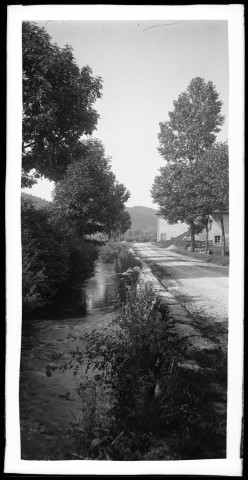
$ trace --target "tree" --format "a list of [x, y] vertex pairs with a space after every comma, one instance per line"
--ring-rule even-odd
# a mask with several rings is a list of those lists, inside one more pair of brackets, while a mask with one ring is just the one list
[[228, 146], [227, 142], [219, 142], [212, 146], [205, 154], [202, 162], [201, 177], [201, 193], [205, 192], [205, 194], [208, 198], [208, 203], [211, 204], [211, 213], [218, 212], [220, 215], [222, 234], [222, 243], [223, 249], [222, 254], [226, 255], [225, 235], [223, 213], [229, 209], [229, 161]]
[[131, 221], [129, 213], [125, 209], [125, 202], [130, 198], [130, 192], [126, 189], [124, 185], [118, 182], [113, 178], [114, 182], [110, 188], [107, 196], [105, 205], [106, 209], [105, 224], [105, 230], [109, 238], [116, 236], [120, 237], [131, 225]]
[[87, 65], [80, 69], [74, 59], [72, 48], [68, 45], [62, 48], [51, 42], [51, 38], [44, 29], [32, 22], [23, 22], [23, 41], [22, 45], [23, 55], [23, 136], [22, 159], [22, 183], [24, 187], [32, 185], [39, 178], [43, 176], [51, 180], [57, 181], [61, 179], [70, 163], [74, 158], [73, 151], [80, 137], [84, 134], [90, 135], [96, 127], [99, 116], [92, 106], [96, 99], [101, 97], [102, 82], [100, 77], [93, 77], [91, 68]]
[[171, 120], [160, 124], [160, 132], [158, 136], [160, 144], [158, 150], [162, 156], [166, 161], [174, 163], [181, 162], [189, 164], [198, 160], [201, 156], [214, 142], [216, 138], [216, 134], [220, 131], [220, 127], [224, 122], [224, 117], [220, 115], [222, 102], [218, 99], [219, 95], [216, 90], [211, 81], [207, 83], [200, 77], [192, 79], [186, 91], [180, 94], [177, 100], [173, 101], [174, 110], [168, 114]]
[[131, 218], [129, 212], [125, 211], [122, 211], [120, 217], [120, 221], [119, 225], [120, 235], [122, 235], [130, 229], [131, 229], [132, 223]]
[[101, 142], [95, 139], [91, 139], [81, 143], [82, 148], [80, 157], [76, 160], [68, 167], [67, 172], [63, 180], [57, 183], [54, 192], [54, 202], [56, 210], [58, 216], [65, 219], [66, 223], [76, 230], [80, 236], [92, 234], [99, 232], [106, 232], [109, 236], [115, 227], [120, 215], [124, 208], [124, 203], [129, 197], [129, 193], [122, 184], [118, 183], [114, 175], [111, 170], [110, 159], [105, 157], [105, 151]]
[[178, 222], [185, 222], [189, 226], [192, 242], [192, 250], [194, 251], [195, 234], [201, 232], [206, 222], [206, 216], [210, 213], [208, 205], [201, 196], [200, 185], [196, 182], [196, 178], [192, 173], [192, 166], [181, 164], [168, 164], [160, 169], [160, 175], [156, 176], [152, 188], [151, 192], [153, 199], [159, 206], [158, 213], [163, 216], [167, 220], [169, 224], [174, 224]]
[[179, 221], [187, 223], [190, 229], [192, 242], [192, 250], [194, 250], [194, 235], [201, 232], [204, 228], [208, 228], [209, 215], [213, 214], [217, 210], [220, 214], [222, 229], [222, 237], [223, 251], [225, 251], [225, 238], [223, 216], [223, 212], [228, 209], [229, 178], [228, 171], [228, 148], [227, 143], [218, 143], [206, 151], [201, 161], [191, 165], [170, 163], [160, 169], [160, 174], [155, 178], [152, 190], [152, 196], [154, 200], [159, 206], [159, 214], [165, 217], [171, 225]]
[[113, 228], [112, 230], [113, 236], [115, 236], [119, 238], [120, 241], [121, 239], [121, 238], [126, 231], [130, 229], [132, 225], [131, 218], [129, 212], [123, 209], [121, 209], [116, 220], [113, 224]]
[[158, 150], [167, 163], [166, 167], [160, 169], [160, 177], [156, 177], [152, 191], [153, 201], [158, 203], [160, 212], [169, 223], [186, 222], [190, 228], [193, 252], [195, 247], [195, 234], [201, 230], [206, 223], [211, 207], [206, 190], [204, 195], [198, 183], [201, 176], [201, 167], [204, 161], [204, 155], [213, 144], [224, 120], [220, 113], [222, 102], [218, 99], [219, 95], [211, 82], [206, 83], [202, 78], [196, 77], [190, 83], [186, 91], [180, 94], [177, 100], [173, 101], [174, 109], [169, 115], [170, 121], [160, 123], [160, 132], [158, 136], [160, 144]]

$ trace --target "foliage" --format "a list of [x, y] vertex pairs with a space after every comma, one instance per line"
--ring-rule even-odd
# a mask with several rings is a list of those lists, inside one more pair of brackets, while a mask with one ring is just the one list
[[168, 164], [160, 169], [160, 175], [156, 176], [154, 182], [152, 189], [153, 200], [159, 204], [159, 212], [168, 222], [172, 224], [179, 221], [186, 222], [195, 233], [201, 232], [206, 225], [209, 217], [216, 210], [222, 212], [228, 209], [229, 175], [228, 162], [228, 148], [227, 143], [218, 143], [207, 150], [200, 162], [190, 165], [180, 164]]
[[[100, 332], [95, 330], [90, 334], [85, 334], [86, 346], [84, 352], [78, 348], [73, 353], [76, 373], [79, 365], [86, 365], [88, 380], [80, 377], [82, 399], [85, 400], [86, 385], [90, 378], [94, 387], [99, 386], [93, 403], [91, 396], [87, 407], [94, 405], [94, 412], [88, 424], [87, 434], [78, 437], [72, 456], [82, 459], [135, 460], [151, 460], [221, 458], [225, 456], [225, 420], [220, 426], [210, 405], [215, 397], [210, 383], [222, 377], [223, 365], [221, 356], [211, 373], [201, 373], [181, 368], [180, 360], [183, 358], [184, 344], [172, 338], [168, 331], [166, 314], [162, 311], [152, 291], [144, 287], [137, 288], [137, 282], [131, 281], [139, 270], [135, 267], [126, 272], [126, 299], [123, 303], [117, 318]], [[96, 396], [99, 404], [105, 399], [105, 412], [101, 406], [97, 408]], [[89, 420], [86, 409], [86, 420]]]
[[64, 281], [67, 275], [68, 251], [59, 232], [54, 230], [49, 220], [50, 215], [48, 210], [44, 208], [37, 210], [29, 200], [22, 199], [22, 249], [23, 271], [23, 283], [22, 287], [23, 297], [23, 308], [24, 312], [29, 312], [50, 302], [52, 298], [55, 294], [59, 285]]
[[67, 229], [66, 236], [64, 230], [55, 222], [52, 208], [39, 208], [38, 210], [30, 200], [22, 199], [22, 281], [23, 309], [24, 313], [29, 313], [53, 303], [56, 299], [56, 294], [74, 284], [87, 278], [91, 275], [93, 266], [97, 256], [97, 246], [91, 242], [83, 241], [74, 234], [76, 233]]
[[99, 248], [99, 259], [104, 263], [110, 263], [116, 261], [120, 253], [125, 247], [123, 243], [114, 241], [115, 240], [111, 240], [106, 243], [106, 244]]
[[115, 177], [113, 177], [113, 182], [109, 189], [107, 197], [105, 201], [106, 208], [105, 221], [105, 231], [109, 237], [114, 236], [114, 237], [118, 236], [120, 238], [121, 234], [125, 232], [129, 228], [131, 224], [130, 216], [128, 212], [123, 209], [125, 208], [124, 203], [130, 198], [130, 193], [123, 184], [121, 184], [115, 180]]
[[168, 114], [170, 119], [168, 122], [160, 123], [160, 132], [158, 136], [160, 144], [158, 149], [163, 158], [169, 162], [176, 162], [180, 161], [187, 164], [197, 160], [214, 142], [216, 138], [216, 133], [220, 132], [220, 127], [224, 122], [224, 117], [220, 115], [222, 103], [218, 98], [219, 96], [212, 82], [206, 83], [200, 76], [192, 79], [186, 91], [180, 94], [177, 100], [173, 101], [174, 110]]
[[130, 229], [132, 230], [129, 230], [124, 234], [123, 239], [128, 242], [136, 242], [134, 241], [141, 242], [151, 242], [156, 241], [157, 236], [155, 235], [157, 234], [151, 231], [134, 230]]
[[136, 290], [139, 279], [140, 272], [141, 270], [140, 266], [136, 265], [135, 267], [130, 267], [125, 271], [121, 273], [117, 273], [117, 281], [116, 285], [117, 295], [117, 302], [118, 306], [122, 308], [122, 307], [126, 308], [125, 306], [130, 298], [129, 297], [131, 291], [134, 296], [136, 295]]
[[[109, 235], [110, 236], [121, 239], [125, 233], [130, 228], [132, 224], [130, 215], [128, 211], [124, 210], [124, 208], [120, 206], [119, 210], [119, 214], [116, 210], [115, 220], [111, 222], [111, 216], [110, 219], [110, 224], [108, 229]], [[111, 211], [110, 215], [112, 216], [113, 213]]]
[[124, 209], [124, 203], [129, 197], [129, 193], [122, 184], [119, 184], [111, 170], [110, 159], [106, 157], [103, 145], [99, 140], [94, 139], [90, 139], [81, 143], [77, 153], [82, 155], [76, 159], [68, 168], [64, 179], [57, 183], [54, 192], [54, 203], [57, 210], [57, 215], [65, 220], [81, 236], [87, 234], [93, 234], [99, 232], [105, 232], [109, 234], [121, 215]]
[[195, 234], [200, 232], [207, 224], [207, 220], [214, 207], [212, 206], [217, 196], [213, 192], [213, 185], [212, 180], [217, 172], [211, 170], [213, 164], [208, 158], [214, 156], [206, 152], [212, 152], [211, 148], [222, 125], [224, 121], [224, 117], [220, 115], [222, 102], [218, 99], [219, 95], [211, 81], [206, 84], [203, 79], [196, 77], [190, 83], [186, 91], [179, 95], [178, 100], [173, 102], [174, 108], [173, 112], [169, 112], [170, 122], [160, 123], [160, 132], [158, 136], [160, 144], [158, 149], [160, 153], [167, 162], [166, 166], [160, 169], [160, 175], [156, 177], [151, 191], [154, 202], [159, 203], [159, 213], [170, 223], [185, 222], [189, 225], [192, 241], [192, 249], [194, 252]]
[[35, 179], [44, 176], [51, 180], [59, 180], [64, 174], [67, 167], [73, 159], [73, 150], [82, 134], [90, 135], [96, 127], [99, 116], [92, 106], [101, 95], [102, 82], [100, 77], [93, 77], [91, 68], [87, 65], [80, 69], [74, 59], [72, 48], [68, 45], [62, 48], [55, 44], [51, 44], [51, 38], [47, 33], [45, 29], [32, 22], [23, 22], [23, 40], [22, 44], [23, 54], [23, 157], [22, 161], [23, 177], [23, 186], [30, 186], [35, 183]]
[[216, 211], [220, 213], [220, 218], [222, 234], [222, 255], [226, 255], [225, 235], [223, 215], [224, 212], [229, 209], [229, 159], [227, 142], [222, 143], [218, 143], [210, 148], [205, 154], [203, 160], [203, 167], [201, 173], [201, 183], [202, 189], [201, 193], [208, 197], [208, 202], [211, 206], [211, 213]]
[[126, 249], [121, 251], [118, 257], [116, 264], [116, 274], [120, 274], [127, 271], [128, 269], [136, 267], [140, 267], [141, 269], [142, 264], [141, 260], [133, 255], [134, 254], [130, 251], [131, 250], [126, 248]]
[[204, 192], [206, 197], [212, 202], [212, 206], [211, 211], [218, 210], [216, 211], [223, 212], [229, 209], [229, 161], [228, 146], [227, 142], [218, 142], [205, 152], [199, 174], [201, 174], [201, 187]]
[[200, 233], [205, 225], [205, 218], [211, 211], [208, 201], [208, 197], [203, 195], [201, 182], [199, 182], [199, 172], [201, 171], [198, 165], [187, 165], [181, 164], [169, 164], [164, 167], [160, 168], [160, 175], [156, 176], [154, 182], [152, 189], [152, 196], [155, 202], [159, 204], [159, 214], [166, 218], [169, 224], [173, 224], [179, 222], [184, 222], [193, 227], [195, 233]]
[[69, 238], [67, 238], [67, 246], [69, 253], [68, 271], [67, 276], [66, 282], [64, 282], [66, 286], [74, 285], [85, 280], [91, 276], [93, 272], [94, 263], [98, 257], [98, 251], [97, 246], [94, 242], [88, 241], [85, 239], [83, 240], [75, 235], [71, 234]]

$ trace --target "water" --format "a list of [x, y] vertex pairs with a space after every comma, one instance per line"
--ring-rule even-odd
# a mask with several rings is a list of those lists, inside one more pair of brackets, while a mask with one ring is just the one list
[[[83, 352], [84, 346], [83, 334], [94, 329], [99, 330], [109, 323], [113, 317], [113, 302], [114, 298], [113, 283], [114, 268], [112, 264], [104, 264], [98, 263], [95, 268], [94, 276], [86, 282], [81, 291], [81, 315], [75, 317], [72, 310], [69, 318], [64, 318], [64, 312], [61, 312], [61, 318], [36, 319], [23, 322], [22, 344], [20, 374], [20, 413], [21, 435], [21, 450], [22, 458], [28, 460], [58, 460], [65, 459], [65, 451], [76, 429], [80, 429], [80, 419], [82, 415], [82, 401], [76, 392], [77, 380], [72, 369], [62, 372], [58, 370], [53, 370], [51, 376], [46, 368], [66, 364], [71, 357], [70, 351], [75, 350], [77, 345]], [[75, 305], [75, 311], [78, 312], [79, 305]]]

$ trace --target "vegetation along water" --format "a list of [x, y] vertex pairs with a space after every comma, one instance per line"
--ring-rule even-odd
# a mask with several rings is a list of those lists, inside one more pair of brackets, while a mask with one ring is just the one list
[[[35, 23], [26, 21], [22, 23], [23, 86], [22, 161], [22, 188], [31, 187], [42, 178], [54, 182], [52, 201], [41, 205], [24, 195], [21, 201], [22, 247], [22, 301], [23, 311], [20, 386], [21, 450], [23, 459], [171, 460], [175, 459], [223, 458], [225, 454], [225, 421], [219, 426], [210, 405], [209, 386], [213, 377], [226, 384], [226, 364], [221, 354], [210, 373], [181, 372], [177, 360], [183, 353], [183, 347], [171, 340], [167, 327], [167, 312], [161, 310], [152, 291], [139, 283], [141, 264], [121, 241], [126, 233], [126, 240], [155, 240], [155, 230], [143, 233], [135, 229], [132, 233], [130, 213], [125, 207], [131, 193], [116, 177], [102, 141], [90, 135], [96, 130], [99, 116], [93, 105], [102, 97], [103, 78], [96, 76], [88, 65], [79, 68], [70, 45], [60, 47], [52, 42], [46, 30]], [[228, 211], [228, 143], [216, 142], [216, 136], [224, 122], [221, 112], [222, 102], [212, 82], [196, 76], [173, 103], [174, 109], [169, 114], [170, 121], [160, 122], [159, 153], [166, 162], [154, 180], [151, 192], [153, 200], [159, 207], [158, 213], [170, 223], [186, 222], [191, 235], [192, 253], [195, 249], [195, 236], [205, 228], [208, 233], [209, 217], [217, 210], [221, 215], [223, 255], [226, 251], [223, 215]]]

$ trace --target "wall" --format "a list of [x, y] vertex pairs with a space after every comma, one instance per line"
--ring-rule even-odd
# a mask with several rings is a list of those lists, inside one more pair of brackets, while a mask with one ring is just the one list
[[171, 225], [164, 219], [161, 216], [157, 215], [157, 242], [159, 242], [165, 240], [171, 240], [169, 239], [174, 238], [188, 231], [188, 226], [184, 223], [178, 222], [177, 224]]
[[[221, 247], [222, 246], [221, 239], [220, 237], [220, 243], [215, 243], [215, 236], [221, 236], [222, 233], [221, 228], [220, 214], [216, 212], [212, 215], [212, 218], [211, 227], [209, 230], [208, 239], [213, 241], [213, 245]], [[224, 224], [225, 236], [226, 242], [226, 246], [229, 246], [229, 213], [225, 213], [223, 214]], [[201, 241], [205, 241], [206, 239], [206, 230], [202, 230], [204, 231], [202, 232], [196, 236], [196, 239]]]

